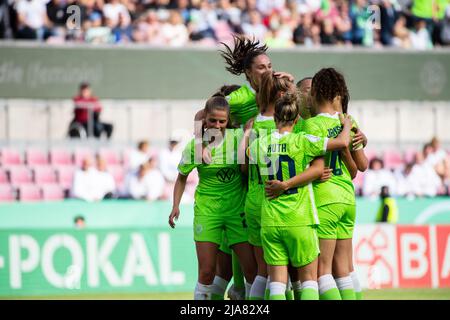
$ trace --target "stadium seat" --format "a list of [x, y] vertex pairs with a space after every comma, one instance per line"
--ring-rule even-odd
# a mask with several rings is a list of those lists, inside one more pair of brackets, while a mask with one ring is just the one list
[[117, 151], [110, 149], [101, 148], [99, 152], [99, 155], [106, 161], [107, 165], [119, 165], [121, 164], [120, 157]]
[[72, 159], [72, 155], [70, 151], [63, 149], [54, 149], [50, 150], [50, 161], [53, 166], [57, 165], [57, 166], [61, 165], [65, 166], [72, 165], [73, 163]]
[[15, 201], [15, 198], [13, 189], [11, 185], [7, 184], [0, 184], [0, 202], [8, 202]]
[[57, 184], [47, 184], [42, 186], [42, 197], [44, 201], [64, 200], [64, 191], [63, 187]]
[[22, 163], [22, 159], [21, 154], [18, 150], [11, 148], [2, 148], [0, 153], [1, 155], [0, 160], [1, 158], [1, 162], [0, 162], [2, 166], [17, 165], [21, 165]]
[[19, 187], [19, 200], [22, 201], [40, 201], [42, 200], [41, 191], [39, 187], [39, 186], [32, 184], [24, 184]]
[[410, 149], [412, 148], [408, 149], [404, 152], [404, 159], [406, 163], [413, 163], [415, 159], [415, 156], [418, 150], [416, 149]]
[[400, 152], [396, 150], [387, 150], [384, 152], [383, 159], [385, 167], [391, 169], [396, 168], [404, 164], [403, 156], [402, 156], [401, 152]]
[[94, 158], [94, 155], [91, 149], [79, 148], [80, 149], [76, 149], [74, 153], [74, 163], [77, 167], [81, 167], [82, 163], [85, 158], [90, 158], [93, 162]]
[[2, 168], [0, 168], [0, 184], [7, 184], [9, 183], [9, 179], [7, 174], [5, 170]]
[[113, 175], [116, 185], [117, 188], [120, 189], [124, 182], [125, 176], [125, 169], [120, 165], [110, 165], [112, 166], [108, 166], [108, 171]]
[[56, 171], [58, 183], [65, 189], [71, 189], [74, 173], [76, 169], [74, 166], [59, 166], [54, 170]]
[[49, 162], [48, 157], [48, 153], [40, 149], [36, 149], [35, 148], [31, 149], [27, 149], [26, 152], [26, 161], [29, 166], [43, 165], [47, 165]]
[[20, 185], [33, 183], [32, 182], [32, 180], [29, 168], [25, 166], [12, 166], [8, 169], [10, 173], [10, 181], [13, 187], [19, 187]]
[[56, 176], [53, 167], [49, 166], [38, 166], [34, 168], [34, 180], [35, 184], [39, 185], [48, 184], [52, 184], [57, 182]]

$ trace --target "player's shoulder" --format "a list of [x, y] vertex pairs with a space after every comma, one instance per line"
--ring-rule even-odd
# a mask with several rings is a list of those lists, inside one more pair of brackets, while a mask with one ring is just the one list
[[227, 96], [226, 97], [227, 101], [232, 105], [244, 102], [244, 101], [252, 99], [256, 96], [254, 90], [245, 84], [238, 89], [232, 92]]

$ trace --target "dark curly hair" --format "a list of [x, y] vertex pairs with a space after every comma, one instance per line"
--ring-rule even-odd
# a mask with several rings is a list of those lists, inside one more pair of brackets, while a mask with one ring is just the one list
[[268, 48], [266, 45], [262, 45], [258, 40], [245, 38], [245, 37], [237, 35], [233, 35], [234, 44], [234, 48], [232, 50], [226, 43], [220, 42], [225, 46], [225, 50], [219, 50], [227, 65], [226, 70], [235, 75], [239, 75], [245, 72], [245, 70], [250, 69], [251, 66], [255, 58], [260, 55], [265, 54]]
[[333, 68], [323, 68], [316, 73], [312, 79], [311, 90], [311, 94], [314, 98], [319, 104], [325, 102], [332, 102], [336, 96], [340, 96], [341, 100], [343, 113], [347, 113], [348, 105], [350, 97], [344, 77], [342, 74]]

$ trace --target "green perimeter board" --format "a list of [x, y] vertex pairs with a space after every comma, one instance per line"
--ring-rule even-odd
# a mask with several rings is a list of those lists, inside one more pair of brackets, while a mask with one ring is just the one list
[[[77, 200], [68, 200], [60, 202], [17, 203], [0, 204], [0, 229], [22, 229], [72, 228], [74, 224], [73, 218], [78, 215], [85, 216], [87, 227], [92, 228], [123, 228], [146, 227], [170, 228], [168, 224], [168, 217], [171, 211], [171, 202], [165, 201], [148, 202], [144, 201], [120, 200], [106, 200], [95, 203], [89, 203]], [[402, 198], [397, 198], [397, 204], [399, 208], [399, 224], [413, 224], [419, 222], [425, 224], [450, 224], [450, 199], [447, 197], [437, 198], [409, 200]], [[357, 197], [357, 224], [374, 223], [379, 201]], [[193, 222], [193, 204], [183, 204], [180, 206], [181, 214], [176, 226], [183, 227], [191, 227]]]

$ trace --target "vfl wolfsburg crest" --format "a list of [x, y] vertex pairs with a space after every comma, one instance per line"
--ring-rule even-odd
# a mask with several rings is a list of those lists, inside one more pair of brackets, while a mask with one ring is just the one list
[[235, 170], [231, 168], [223, 168], [217, 172], [216, 176], [220, 182], [221, 181], [223, 183], [227, 183], [231, 181], [232, 181], [236, 174]]
[[203, 231], [203, 226], [201, 224], [197, 224], [195, 227], [195, 231], [198, 235], [199, 234]]

